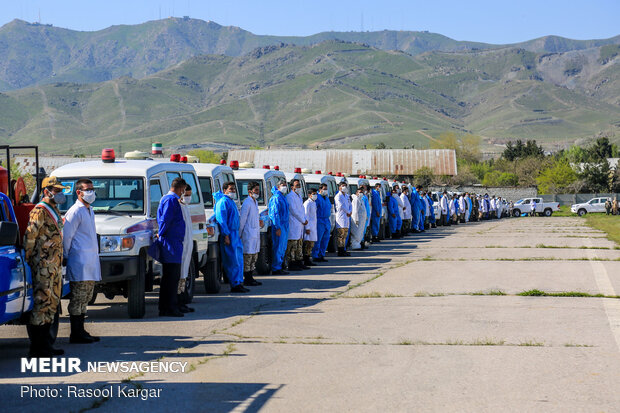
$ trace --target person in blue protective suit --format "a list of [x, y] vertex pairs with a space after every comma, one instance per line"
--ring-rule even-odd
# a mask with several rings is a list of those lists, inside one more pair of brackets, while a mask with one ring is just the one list
[[[364, 230], [364, 234], [368, 233], [368, 229], [370, 224], [371, 216], [371, 209], [369, 199], [370, 193], [370, 189], [368, 185], [362, 185], [362, 201], [365, 207], [367, 214], [367, 216]], [[367, 248], [366, 241], [366, 235], [365, 235], [364, 240], [361, 245], [362, 249]]]
[[240, 217], [237, 205], [233, 200], [237, 196], [235, 182], [226, 182], [223, 186], [223, 192], [219, 191], [214, 194], [215, 208], [215, 217], [220, 229], [220, 237], [219, 241], [222, 258], [222, 266], [231, 286], [231, 292], [236, 293], [243, 293], [251, 291], [243, 286], [244, 278], [243, 269], [244, 265], [243, 256], [243, 246], [240, 235]]
[[183, 243], [185, 232], [185, 224], [181, 205], [179, 200], [187, 185], [186, 181], [181, 178], [176, 178], [172, 181], [170, 191], [161, 198], [157, 211], [158, 235], [158, 241], [160, 252], [160, 261], [163, 265], [159, 297], [159, 315], [170, 317], [184, 317], [183, 313], [179, 310], [177, 293], [179, 280], [181, 275], [181, 267], [183, 252]]
[[424, 225], [425, 217], [425, 208], [424, 201], [423, 203], [421, 192], [422, 194], [422, 186], [417, 186], [416, 190], [417, 194], [417, 198], [416, 201], [417, 201], [419, 205], [418, 207], [420, 212], [419, 211], [418, 220], [418, 229], [421, 233], [425, 231]]
[[380, 243], [379, 236], [382, 209], [383, 204], [381, 194], [381, 184], [377, 183], [372, 191], [371, 197], [372, 209], [371, 218], [371, 222], [372, 242]]
[[285, 257], [288, 242], [289, 214], [288, 203], [285, 196], [288, 191], [288, 187], [285, 180], [281, 180], [278, 185], [272, 188], [272, 196], [269, 201], [269, 217], [271, 221], [272, 241], [272, 274], [277, 275], [285, 275], [289, 273], [281, 268]]
[[388, 200], [388, 218], [390, 230], [391, 234], [394, 239], [400, 238], [400, 228], [402, 224], [399, 213], [399, 204], [397, 199], [399, 196], [397, 187], [393, 187], [391, 195]]
[[317, 212], [317, 241], [316, 241], [312, 251], [312, 257], [315, 262], [328, 262], [325, 258], [326, 251], [330, 240], [331, 224], [330, 219], [332, 210], [332, 206], [329, 197], [327, 184], [321, 184], [319, 187], [319, 193], [316, 200]]
[[416, 233], [420, 232], [419, 226], [419, 222], [421, 211], [422, 206], [420, 200], [418, 191], [414, 188], [411, 192], [411, 197], [410, 195], [412, 210], [412, 232]]

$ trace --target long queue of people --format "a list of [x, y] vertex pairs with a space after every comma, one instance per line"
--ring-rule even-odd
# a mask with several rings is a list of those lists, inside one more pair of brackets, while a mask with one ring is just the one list
[[[59, 307], [62, 280], [61, 267], [65, 264], [72, 291], [69, 307], [71, 326], [70, 343], [87, 344], [98, 342], [100, 338], [89, 334], [84, 327], [88, 303], [92, 300], [94, 284], [102, 279], [98, 258], [98, 242], [92, 205], [96, 198], [92, 180], [80, 179], [75, 186], [77, 200], [62, 219], [58, 207], [65, 202], [64, 191], [68, 189], [53, 176], [43, 181], [43, 199], [32, 211], [24, 239], [26, 259], [33, 272], [35, 297], [28, 330], [31, 341], [30, 357], [47, 357], [63, 354], [63, 350], [54, 348], [50, 330]], [[438, 226], [510, 216], [508, 203], [500, 198], [470, 194], [444, 194], [439, 201], [441, 213], [440, 222], [436, 222], [433, 195], [419, 187], [394, 183], [390, 193], [383, 196], [382, 184], [378, 183], [373, 188], [365, 184], [359, 185], [354, 194], [349, 194], [349, 184], [341, 182], [334, 197], [336, 243], [338, 257], [350, 256], [350, 250], [363, 250], [371, 244], [380, 242], [383, 207], [387, 209], [388, 235], [396, 239]], [[331, 236], [332, 204], [326, 183], [309, 190], [307, 200], [303, 200], [302, 183], [297, 178], [289, 182], [282, 180], [273, 188], [268, 207], [271, 235], [271, 274], [285, 275], [292, 271], [306, 270], [327, 260], [326, 255]], [[173, 179], [169, 192], [161, 198], [157, 210], [158, 233], [148, 253], [163, 266], [159, 295], [159, 315], [165, 317], [180, 317], [195, 310], [188, 306], [190, 300], [186, 293], [185, 283], [189, 273], [192, 256], [192, 217], [189, 210], [193, 190], [182, 177]], [[220, 191], [214, 194], [215, 218], [220, 230], [220, 247], [223, 271], [233, 293], [245, 293], [262, 283], [254, 278], [260, 245], [260, 229], [265, 225], [257, 207], [261, 184], [252, 181], [248, 187], [248, 195], [239, 211], [236, 201], [237, 184], [231, 181], [225, 183]]]

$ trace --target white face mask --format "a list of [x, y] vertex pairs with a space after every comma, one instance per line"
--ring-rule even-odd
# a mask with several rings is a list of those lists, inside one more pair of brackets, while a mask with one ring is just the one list
[[317, 199], [317, 195], [316, 194], [312, 194], [314, 195], [311, 195], [311, 199], [314, 201], [318, 200]]
[[66, 197], [64, 193], [62, 192], [56, 193], [50, 192], [49, 199], [54, 201], [57, 205], [61, 205], [65, 203], [66, 201]]
[[229, 192], [224, 195], [228, 196], [231, 199], [236, 199], [236, 193], [234, 192]]
[[348, 192], [348, 188], [345, 186], [344, 186], [340, 188], [340, 190], [343, 194], [347, 194]]
[[320, 195], [325, 196], [327, 196], [327, 190], [321, 190], [320, 193]]
[[94, 191], [95, 190], [87, 190], [82, 192], [82, 197], [85, 202], [89, 204], [92, 204], [96, 199], [96, 195]]
[[302, 189], [301, 188], [297, 188], [295, 191], [297, 194], [301, 196], [303, 193]]
[[257, 199], [259, 198], [259, 194], [255, 193], [252, 193], [252, 198], [256, 200]]
[[279, 191], [283, 194], [287, 194], [288, 190], [288, 187], [284, 186], [281, 186], [279, 189]]
[[189, 205], [191, 202], [191, 196], [183, 196], [183, 203], [187, 205]]

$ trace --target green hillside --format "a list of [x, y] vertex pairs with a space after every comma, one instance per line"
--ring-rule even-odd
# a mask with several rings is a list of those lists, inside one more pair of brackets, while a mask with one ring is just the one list
[[[234, 57], [244, 55], [259, 47], [283, 43], [307, 46], [330, 40], [342, 40], [365, 44], [381, 50], [400, 50], [412, 55], [433, 51], [452, 52], [479, 49], [498, 49], [506, 46], [455, 40], [439, 34], [422, 31], [327, 32], [305, 37], [256, 35], [240, 28], [189, 18], [169, 18], [136, 25], [119, 25], [92, 32], [83, 32], [14, 20], [0, 28], [0, 92], [34, 85], [61, 82], [85, 83], [106, 81], [123, 76], [129, 76], [140, 79], [196, 56], [210, 54], [224, 55]], [[558, 53], [620, 43], [620, 36], [609, 39], [595, 40], [574, 40], [553, 36], [549, 36], [510, 46], [538, 53], [547, 52]]]
[[[383, 142], [388, 146], [424, 148], [441, 133], [450, 130], [481, 134], [489, 145], [511, 139], [536, 139], [549, 146], [564, 145], [604, 133], [612, 134], [618, 131], [620, 120], [618, 69], [619, 57], [603, 47], [562, 54], [540, 54], [512, 48], [447, 53], [433, 52], [412, 56], [402, 52], [377, 50], [366, 45], [337, 41], [329, 41], [308, 47], [282, 45], [259, 48], [242, 57], [198, 56], [140, 79], [122, 77], [105, 82], [82, 84], [62, 82], [0, 93], [0, 142], [39, 144], [45, 151], [59, 153], [98, 153], [102, 147], [123, 145], [123, 150], [147, 149], [152, 141], [162, 141], [166, 146], [213, 143], [267, 146], [324, 147], [361, 147]], [[582, 71], [569, 70], [574, 61], [581, 62]]]

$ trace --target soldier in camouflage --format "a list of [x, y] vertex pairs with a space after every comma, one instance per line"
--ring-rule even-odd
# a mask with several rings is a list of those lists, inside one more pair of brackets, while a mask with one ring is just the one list
[[63, 350], [53, 348], [53, 340], [50, 332], [52, 324], [59, 308], [62, 291], [62, 264], [63, 254], [62, 231], [63, 223], [57, 205], [64, 203], [66, 199], [63, 191], [65, 187], [59, 183], [55, 176], [43, 179], [43, 198], [30, 213], [29, 222], [24, 237], [24, 244], [26, 259], [32, 271], [34, 303], [28, 328], [31, 341], [30, 352], [30, 357], [48, 357], [65, 354]]

